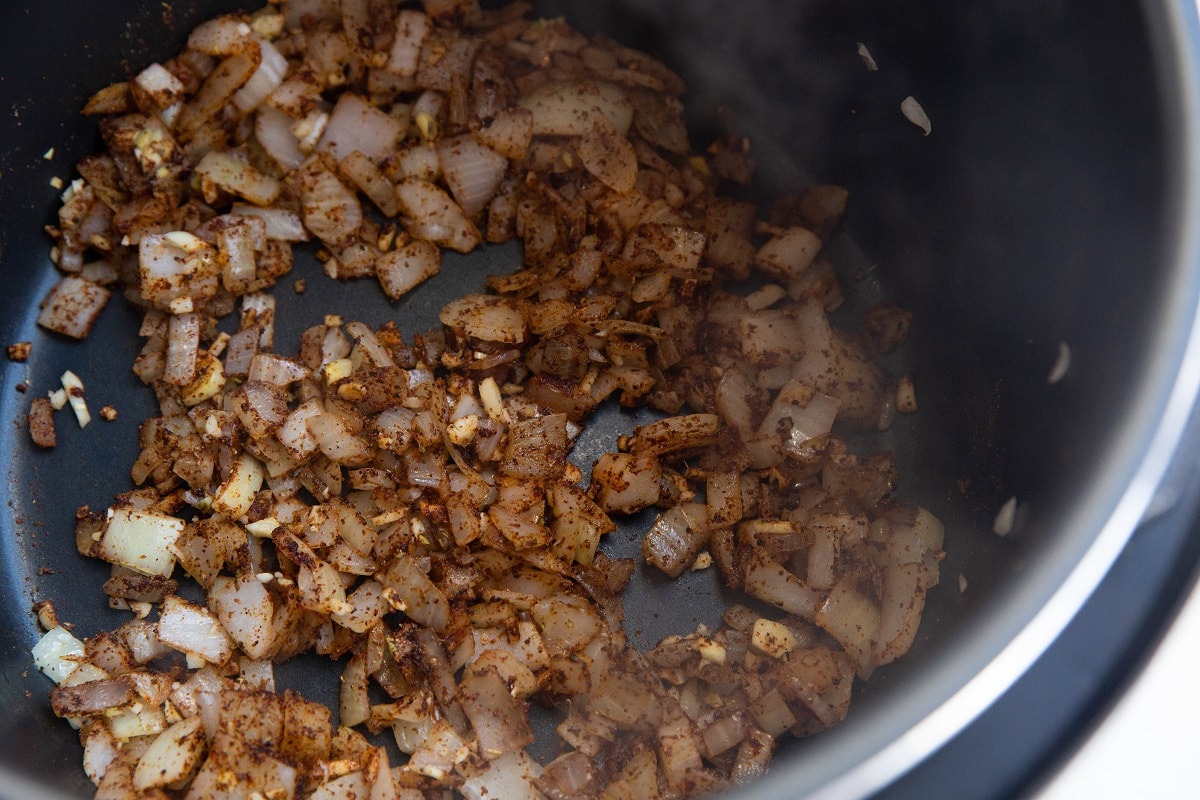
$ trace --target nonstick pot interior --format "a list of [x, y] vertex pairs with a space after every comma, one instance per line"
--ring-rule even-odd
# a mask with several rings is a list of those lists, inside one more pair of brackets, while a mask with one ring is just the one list
[[[745, 796], [792, 796], [833, 786], [842, 797], [871, 790], [924, 755], [1003, 689], [1078, 605], [1134, 525], [1159, 476], [1195, 390], [1190, 364], [1197, 291], [1193, 246], [1195, 11], [1178, 4], [1043, 2], [729, 2], [669, 0], [607, 3], [562, 1], [537, 4], [539, 14], [564, 15], [587, 33], [601, 31], [662, 56], [687, 79], [695, 143], [718, 133], [746, 133], [758, 159], [762, 197], [821, 181], [851, 189], [851, 211], [835, 247], [853, 309], [887, 295], [915, 313], [910, 344], [893, 369], [914, 374], [921, 410], [866, 444], [896, 448], [905, 499], [927, 506], [947, 523], [947, 555], [913, 652], [862, 687], [846, 724], [813, 740], [784, 743], [772, 776]], [[47, 684], [27, 655], [38, 634], [29, 607], [47, 597], [84, 635], [123, 618], [101, 606], [106, 566], [74, 555], [72, 522], [77, 505], [103, 506], [128, 484], [138, 421], [152, 411], [152, 399], [127, 369], [137, 349], [135, 313], [114, 301], [85, 345], [68, 343], [35, 330], [36, 304], [55, 279], [42, 226], [53, 221], [58, 202], [50, 178], [71, 179], [73, 163], [97, 145], [95, 125], [76, 114], [89, 93], [175, 51], [195, 22], [241, 3], [63, 0], [54, 4], [6, 4], [0, 12], [0, 108], [6, 116], [0, 164], [0, 338], [35, 342], [31, 361], [3, 365], [0, 446], [7, 498], [0, 519], [0, 564], [4, 571], [0, 679], [0, 794], [13, 797], [89, 795], [74, 734], [48, 711]], [[327, 283], [310, 260], [297, 269], [312, 276], [304, 303], [281, 291], [281, 349], [330, 310], [377, 323], [393, 318], [408, 331], [432, 326], [440, 303], [462, 290], [460, 281], [430, 287], [393, 306], [371, 285]], [[643, 643], [715, 618], [722, 595], [704, 574], [670, 585], [640, 571], [627, 603], [631, 632]], [[67, 367], [84, 377], [92, 404], [117, 406], [119, 419], [80, 430], [60, 422], [60, 447], [36, 452], [20, 426], [31, 396], [48, 391]], [[514, 267], [520, 255], [511, 247], [446, 263], [473, 278]], [[337, 664], [282, 668], [281, 681], [304, 687], [337, 675]], [[1019, 501], [1015, 530], [1004, 539], [991, 532], [994, 515], [1010, 496]], [[900, 114], [900, 101], [912, 94], [933, 120], [927, 137]], [[1052, 384], [1046, 379], [1064, 343], [1072, 359], [1066, 377]], [[869, 72], [855, 51], [866, 43], [880, 68]], [[631, 533], [609, 544], [619, 552], [637, 552]], [[586, 463], [604, 443], [591, 440], [576, 453]]]

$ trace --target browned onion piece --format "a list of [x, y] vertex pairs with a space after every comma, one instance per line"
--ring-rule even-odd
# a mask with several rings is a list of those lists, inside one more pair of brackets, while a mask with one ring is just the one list
[[468, 133], [456, 137], [443, 140], [438, 144], [438, 152], [445, 180], [463, 212], [468, 216], [473, 216], [487, 206], [499, 186], [508, 166], [507, 158], [478, 141]]
[[763, 554], [752, 554], [750, 562], [746, 568], [743, 585], [746, 593], [795, 615], [810, 618], [815, 614], [821, 599], [821, 595], [806, 585], [782, 566]]
[[628, 131], [633, 115], [633, 110], [624, 92], [614, 84], [598, 81], [586, 81], [566, 84], [550, 84], [523, 97], [519, 104], [532, 113], [532, 127], [534, 135], [580, 136], [589, 132], [596, 117], [605, 117], [622, 136]]
[[450, 608], [445, 595], [419, 568], [415, 562], [403, 555], [394, 559], [387, 572], [379, 576], [379, 581], [384, 587], [384, 595], [392, 607], [403, 612], [418, 623], [435, 631], [444, 629], [449, 620]]
[[705, 505], [690, 503], [670, 508], [658, 518], [643, 539], [642, 548], [646, 560], [672, 577], [679, 577], [706, 545], [711, 532]]
[[425, 180], [406, 178], [397, 187], [397, 195], [402, 213], [410, 220], [409, 231], [414, 236], [463, 253], [473, 250], [481, 242], [479, 232], [457, 204], [440, 188]]
[[524, 711], [510, 694], [507, 686], [498, 673], [489, 670], [467, 672], [458, 687], [458, 693], [463, 709], [475, 732], [482, 753], [489, 758], [519, 750], [534, 740], [534, 735]]
[[110, 293], [108, 289], [78, 276], [66, 275], [59, 281], [42, 302], [37, 324], [42, 327], [81, 340], [87, 336], [109, 299]]
[[134, 693], [130, 681], [122, 676], [114, 679], [100, 679], [72, 686], [57, 686], [51, 694], [52, 707], [58, 716], [78, 716], [92, 714], [127, 705], [134, 701]]
[[619, 133], [607, 116], [597, 115], [589, 130], [580, 137], [578, 145], [579, 156], [587, 170], [614, 191], [624, 194], [632, 191], [636, 183], [638, 165], [634, 148], [626, 138]]
[[314, 158], [304, 164], [299, 173], [299, 182], [305, 227], [324, 242], [336, 247], [349, 245], [356, 235], [363, 219], [361, 206], [356, 195], [341, 182], [334, 172], [322, 159]]
[[926, 578], [924, 565], [920, 562], [888, 566], [884, 572], [879, 624], [876, 636], [874, 659], [878, 664], [889, 663], [909, 650], [916, 635], [925, 601], [925, 584]]
[[217, 112], [250, 78], [258, 68], [261, 57], [259, 49], [255, 47], [248, 52], [241, 52], [223, 60], [207, 78], [197, 94], [181, 111], [176, 123], [180, 136], [185, 139], [197, 133], [201, 127], [214, 117]]
[[414, 240], [408, 244], [384, 254], [376, 263], [377, 276], [384, 291], [390, 298], [396, 299], [409, 292], [421, 283], [439, 273], [441, 265], [441, 255], [436, 246], [423, 240]]
[[513, 159], [521, 159], [526, 156], [533, 134], [533, 114], [526, 108], [508, 108], [501, 110], [493, 117], [488, 120], [475, 131], [475, 136], [480, 142], [503, 156]]

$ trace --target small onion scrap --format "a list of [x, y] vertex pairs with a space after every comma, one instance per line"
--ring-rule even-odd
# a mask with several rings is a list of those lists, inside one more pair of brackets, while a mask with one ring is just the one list
[[[694, 152], [687, 141], [679, 76], [653, 57], [554, 20], [528, 20], [523, 3], [485, 12], [472, 0], [424, 0], [420, 9], [364, 0], [288, 0], [201, 24], [180, 53], [94, 95], [84, 112], [99, 116], [105, 151], [83, 159], [60, 212], [52, 258], [65, 275], [43, 303], [40, 325], [82, 339], [115, 290], [145, 310], [134, 373], [155, 392], [160, 411], [141, 425], [132, 489], [104, 512], [78, 512], [77, 550], [112, 566], [103, 592], [132, 619], [80, 641], [41, 603], [34, 662], [55, 683], [50, 706], [79, 730], [85, 771], [103, 798], [522, 798], [698, 796], [741, 785], [766, 773], [780, 737], [814, 735], [846, 718], [854, 682], [903, 654], [915, 639], [927, 592], [937, 584], [944, 529], [934, 515], [893, 496], [898, 474], [891, 453], [854, 454], [845, 431], [876, 430], [916, 402], [907, 376], [900, 395], [876, 356], [903, 343], [910, 316], [892, 305], [871, 310], [862, 336], [834, 328], [827, 315], [844, 297], [824, 249], [848, 202], [844, 188], [819, 185], [760, 209], [717, 193], [753, 177], [747, 141], [733, 138]], [[331, 278], [375, 278], [393, 300], [442, 272], [442, 254], [518, 239], [524, 263], [444, 306], [438, 330], [413, 332], [330, 316], [302, 334], [294, 356], [275, 353], [273, 286], [291, 271], [294, 246], [314, 248]], [[626, 635], [621, 594], [638, 567], [602, 546], [620, 519], [649, 508], [656, 514], [641, 542], [645, 563], [671, 577], [718, 578], [744, 598], [713, 623], [637, 652]], [[572, 463], [572, 450], [596, 408], [609, 401], [659, 412], [587, 466]], [[305, 653], [343, 662], [336, 711], [276, 686], [274, 665]], [[543, 766], [532, 755], [531, 701], [560, 707], [560, 755]], [[37, 444], [53, 446], [47, 400], [31, 412]], [[183, 581], [207, 593], [200, 602], [180, 595]]]

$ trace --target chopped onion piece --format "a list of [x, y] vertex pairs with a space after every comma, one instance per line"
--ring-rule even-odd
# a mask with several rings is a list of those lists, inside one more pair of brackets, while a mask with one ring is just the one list
[[207, 662], [218, 665], [226, 663], [233, 654], [234, 645], [216, 617], [205, 609], [173, 595], [168, 595], [162, 603], [158, 625], [158, 636], [162, 643], [186, 653], [200, 657]]
[[597, 116], [605, 117], [622, 137], [627, 133], [633, 118], [633, 109], [622, 89], [610, 83], [599, 81], [585, 81], [571, 84], [551, 84], [535, 90], [521, 99], [520, 105], [533, 114], [533, 131], [534, 135], [581, 136], [590, 132]]
[[837, 582], [813, 616], [814, 621], [838, 640], [855, 661], [860, 674], [869, 675], [873, 667], [872, 652], [875, 646], [880, 625], [880, 611], [867, 597], [862, 594], [845, 578]]
[[483, 144], [506, 158], [521, 159], [526, 156], [533, 136], [533, 113], [524, 108], [510, 108], [502, 110], [475, 131], [476, 138]]
[[298, 181], [301, 195], [304, 227], [324, 242], [333, 247], [344, 247], [353, 241], [363, 221], [363, 212], [356, 194], [347, 188], [330, 169], [326, 168], [319, 159], [311, 159], [300, 169]]
[[233, 156], [216, 151], [209, 151], [195, 168], [196, 174], [228, 192], [240, 196], [257, 205], [266, 206], [272, 203], [279, 195], [281, 188], [279, 181]]
[[401, 122], [375, 107], [358, 95], [348, 92], [340, 95], [335, 105], [322, 135], [315, 149], [329, 154], [339, 162], [356, 150], [378, 163], [394, 151], [396, 142], [403, 132]]
[[670, 508], [659, 517], [643, 539], [642, 548], [646, 560], [673, 578], [682, 574], [706, 545], [711, 532], [708, 520], [707, 509], [703, 504], [689, 503]]
[[857, 53], [863, 61], [868, 71], [878, 71], [878, 66], [875, 60], [864, 43], [858, 42], [856, 50]]
[[257, 45], [261, 54], [261, 61], [257, 69], [241, 88], [233, 96], [232, 101], [241, 112], [247, 113], [258, 107], [282, 82], [288, 70], [288, 62], [280, 52], [269, 42], [259, 38]]
[[491, 670], [467, 671], [459, 685], [458, 692], [463, 708], [474, 729], [481, 753], [486, 758], [493, 759], [506, 753], [517, 752], [534, 741], [534, 735], [527, 718], [520, 705], [510, 693], [506, 684], [499, 674]]
[[542, 800], [544, 796], [536, 787], [536, 778], [541, 774], [542, 768], [523, 750], [518, 750], [491, 760], [483, 771], [467, 779], [461, 786], [462, 793], [469, 800], [490, 800], [501, 797], [507, 800]]
[[901, 110], [907, 120], [923, 130], [924, 134], [927, 136], [931, 133], [932, 127], [930, 120], [920, 103], [913, 96], [908, 96], [901, 102]]
[[212, 500], [213, 508], [226, 516], [236, 519], [245, 515], [262, 485], [265, 475], [262, 464], [249, 454], [243, 453], [235, 459], [228, 479], [219, 486]]
[[84, 644], [63, 627], [56, 626], [44, 634], [32, 650], [35, 665], [46, 675], [57, 684], [62, 683], [86, 658]]
[[432, 243], [420, 240], [414, 240], [406, 245], [391, 251], [380, 257], [376, 264], [376, 271], [383, 290], [391, 299], [396, 299], [411, 291], [421, 283], [439, 273], [441, 265], [441, 251]]
[[1000, 536], [1007, 536], [1012, 532], [1015, 523], [1017, 507], [1017, 499], [1015, 496], [1009, 498], [1001, 507], [997, 513], [993, 523], [993, 532]]
[[422, 12], [410, 9], [402, 9], [397, 13], [395, 31], [387, 65], [388, 70], [398, 75], [406, 77], [414, 75], [417, 70], [422, 44], [429, 30], [428, 18]]
[[757, 598], [797, 616], [812, 618], [821, 599], [821, 594], [807, 586], [795, 576], [779, 564], [762, 555], [755, 554], [746, 569], [744, 580], [744, 587], [747, 593]]
[[182, 520], [168, 515], [130, 508], [119, 508], [112, 510], [99, 542], [99, 554], [106, 560], [126, 567], [144, 575], [170, 577], [175, 565], [175, 557], [172, 547], [186, 525]]
[[519, 307], [510, 299], [478, 294], [469, 294], [447, 303], [438, 317], [443, 323], [466, 338], [496, 343], [517, 344], [525, 341], [527, 333], [525, 319]]
[[409, 232], [415, 237], [464, 253], [472, 251], [481, 241], [479, 232], [460, 207], [441, 189], [428, 181], [412, 178], [406, 178], [397, 185], [397, 196], [403, 214], [410, 219]]
[[237, 16], [229, 15], [215, 18], [202, 23], [192, 30], [188, 38], [188, 48], [212, 56], [226, 56], [245, 51], [250, 45], [253, 29]]
[[262, 219], [265, 224], [265, 234], [268, 238], [291, 242], [309, 241], [309, 235], [301, 219], [295, 212], [285, 208], [261, 208], [256, 206], [234, 203], [230, 213], [242, 216], [248, 216]]
[[185, 88], [182, 82], [174, 75], [160, 64], [154, 63], [147, 67], [133, 79], [133, 84], [150, 98], [154, 104], [160, 108], [165, 109], [171, 105], [184, 94]]
[[792, 227], [778, 234], [759, 249], [755, 257], [755, 263], [771, 276], [783, 280], [789, 280], [800, 276], [810, 267], [822, 246], [821, 239], [813, 232], [801, 227]]
[[110, 296], [109, 290], [80, 276], [64, 275], [41, 303], [37, 324], [43, 328], [78, 339], [83, 339], [89, 334]]
[[205, 739], [200, 716], [193, 716], [181, 720], [158, 735], [139, 759], [133, 775], [133, 786], [140, 791], [173, 784], [188, 776], [198, 764], [205, 749]]
[[219, 621], [232, 638], [251, 659], [261, 659], [270, 655], [274, 643], [271, 629], [274, 610], [270, 596], [261, 582], [254, 575], [246, 575], [236, 579], [221, 575], [216, 578], [209, 592], [209, 604]]
[[62, 375], [60, 380], [67, 397], [67, 400], [71, 407], [81, 428], [86, 427], [92, 419], [84, 397], [84, 387], [82, 382], [74, 372], [67, 370]]
[[504, 176], [508, 163], [505, 157], [481, 143], [468, 133], [457, 137], [443, 140], [438, 143], [438, 152], [445, 180], [463, 212], [468, 216], [473, 216], [487, 206]]
[[269, 106], [263, 106], [255, 115], [255, 137], [271, 157], [285, 170], [294, 170], [303, 163], [305, 156], [293, 131], [294, 120], [283, 111]]

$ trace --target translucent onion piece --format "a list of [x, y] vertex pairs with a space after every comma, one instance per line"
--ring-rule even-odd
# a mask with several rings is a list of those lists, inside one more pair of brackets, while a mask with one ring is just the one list
[[397, 299], [415, 288], [421, 283], [438, 274], [441, 264], [441, 251], [434, 245], [426, 241], [416, 240], [385, 254], [376, 262], [377, 276], [385, 293], [392, 299]]
[[533, 113], [524, 108], [509, 108], [500, 110], [475, 132], [476, 138], [483, 144], [505, 157], [512, 159], [521, 159], [525, 157], [533, 136]]
[[363, 213], [357, 195], [346, 187], [333, 172], [323, 166], [319, 159], [312, 159], [301, 168], [298, 177], [303, 213], [304, 227], [324, 242], [335, 248], [344, 247], [353, 241], [363, 221]]
[[377, 163], [393, 152], [403, 131], [401, 123], [354, 93], [346, 92], [339, 96], [322, 135], [315, 149], [327, 153], [339, 161], [357, 150]]
[[508, 163], [505, 157], [481, 143], [469, 134], [465, 134], [438, 142], [438, 151], [445, 179], [459, 205], [467, 216], [473, 216], [487, 206], [504, 176]]
[[193, 313], [186, 313], [170, 317], [166, 359], [163, 377], [165, 382], [181, 386], [191, 383], [195, 376], [199, 349], [201, 320], [200, 315]]
[[200, 716], [192, 716], [181, 720], [157, 736], [139, 759], [133, 775], [133, 785], [138, 791], [170, 785], [188, 776], [200, 761], [204, 753], [206, 744]]
[[821, 594], [806, 585], [782, 566], [764, 555], [753, 553], [747, 566], [743, 583], [746, 593], [797, 616], [812, 618], [822, 598]]
[[284, 112], [276, 108], [264, 106], [255, 115], [255, 137], [265, 150], [283, 169], [294, 170], [303, 163], [305, 156], [293, 131], [295, 120]]
[[233, 655], [234, 645], [216, 617], [205, 609], [175, 596], [167, 596], [162, 603], [158, 625], [158, 637], [162, 643], [180, 651], [200, 657], [212, 664], [224, 664]]
[[265, 224], [265, 235], [269, 238], [292, 242], [307, 241], [310, 237], [300, 217], [295, 212], [285, 208], [262, 208], [235, 203], [231, 210], [232, 214], [255, 217], [263, 220]]
[[253, 29], [241, 19], [232, 15], [218, 17], [204, 22], [191, 31], [188, 38], [188, 48], [211, 56], [224, 57], [243, 52], [251, 47]]
[[872, 657], [881, 618], [879, 609], [853, 586], [851, 580], [841, 579], [833, 588], [813, 616], [814, 621], [838, 640], [845, 650], [855, 661], [860, 675], [869, 675], [873, 667]]
[[657, 567], [671, 577], [679, 577], [705, 546], [711, 533], [706, 506], [696, 503], [686, 503], [669, 509], [660, 515], [643, 539], [642, 550], [647, 562]]
[[274, 642], [272, 627], [274, 608], [269, 594], [261, 582], [253, 575], [245, 575], [235, 579], [223, 575], [217, 577], [209, 592], [209, 604], [226, 631], [251, 659], [263, 659], [271, 654]]
[[479, 232], [463, 211], [446, 192], [428, 181], [412, 178], [406, 178], [397, 185], [397, 196], [403, 214], [411, 220], [408, 230], [415, 237], [464, 253], [472, 251], [481, 241]]
[[107, 303], [110, 296], [109, 290], [82, 277], [67, 275], [62, 277], [41, 303], [41, 310], [37, 318], [37, 324], [43, 328], [78, 339], [83, 339], [89, 334], [99, 315]]
[[622, 89], [612, 84], [600, 81], [584, 81], [571, 84], [551, 84], [535, 90], [520, 100], [520, 105], [533, 114], [532, 126], [534, 135], [581, 136], [589, 132], [596, 116], [606, 117], [620, 135], [625, 135], [633, 119], [633, 108]]
[[542, 800], [543, 796], [536, 786], [535, 780], [542, 772], [542, 767], [523, 750], [519, 750], [504, 755], [491, 761], [482, 772], [467, 779], [461, 786], [461, 791], [468, 800], [490, 800], [497, 797], [502, 797], [506, 800]]
[[422, 44], [429, 30], [428, 18], [422, 12], [410, 9], [401, 9], [396, 16], [395, 34], [389, 54], [387, 69], [395, 74], [407, 77], [415, 74], [417, 70]]
[[534, 741], [534, 735], [524, 710], [509, 692], [508, 687], [499, 674], [491, 670], [467, 671], [459, 685], [458, 692], [464, 710], [473, 727], [482, 755], [489, 759], [521, 749]]
[[254, 73], [232, 98], [235, 106], [245, 114], [254, 109], [281, 84], [288, 70], [288, 62], [270, 42], [259, 39], [257, 43], [261, 53], [261, 62]]
[[618, 511], [624, 513], [633, 513], [654, 503], [659, 499], [662, 473], [658, 460], [651, 456], [626, 453], [604, 453], [597, 460], [592, 472], [592, 484], [598, 491], [596, 498], [600, 506], [607, 511]]

